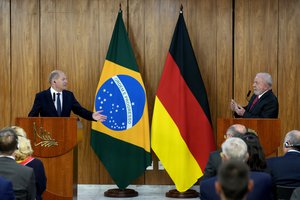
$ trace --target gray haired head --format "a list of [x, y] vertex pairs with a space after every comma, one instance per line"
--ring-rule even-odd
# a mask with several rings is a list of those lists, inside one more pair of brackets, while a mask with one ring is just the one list
[[256, 76], [261, 78], [267, 83], [269, 87], [272, 87], [272, 81], [273, 83], [271, 75], [269, 73], [263, 72], [259, 72], [261, 73], [257, 73]]

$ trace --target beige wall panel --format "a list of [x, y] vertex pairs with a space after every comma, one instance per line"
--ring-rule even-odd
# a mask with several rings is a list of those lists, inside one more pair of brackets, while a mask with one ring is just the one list
[[40, 3], [40, 60], [41, 58], [40, 76], [41, 88], [37, 92], [49, 88], [48, 76], [50, 72], [57, 68], [57, 34], [60, 34], [60, 31], [57, 31], [56, 22], [57, 17], [56, 12], [56, 0], [41, 0]]
[[[216, 117], [227, 118], [232, 116], [231, 112], [229, 108], [229, 103], [232, 96], [232, 62], [232, 11], [231, 13], [232, 7], [232, 0], [228, 0], [224, 1], [217, 1], [217, 35], [216, 33], [217, 41], [217, 53], [216, 57], [217, 61], [216, 72], [216, 85], [213, 86], [216, 88], [216, 102], [210, 106], [215, 106], [216, 113]], [[216, 125], [214, 129], [216, 135]], [[216, 118], [214, 118], [215, 122], [216, 124]]]
[[28, 113], [32, 105], [34, 94], [39, 88], [39, 14], [39, 0], [25, 0], [21, 1], [13, 0], [11, 2], [11, 45], [12, 55], [11, 66], [11, 76], [13, 79], [11, 83], [12, 91], [12, 100], [11, 98], [12, 112], [11, 121], [14, 125], [14, 121], [17, 116], [27, 116]]
[[[99, 57], [100, 53], [99, 36], [100, 38], [99, 29], [99, 25], [98, 21], [99, 17], [99, 1], [77, 0], [73, 2], [73, 25], [74, 39], [73, 43], [74, 53], [74, 60], [73, 71], [68, 75], [74, 77], [75, 82], [70, 83], [74, 86], [77, 100], [86, 108], [89, 110], [93, 110], [93, 105], [95, 92], [98, 82], [98, 76], [100, 69]], [[82, 118], [84, 136], [84, 140], [78, 144], [78, 151], [78, 178], [80, 183], [98, 183], [100, 174], [99, 165], [99, 160], [92, 151], [89, 140], [91, 123], [83, 119]]]
[[300, 89], [299, 85], [300, 69], [300, 14], [300, 1], [296, 0], [285, 1], [283, 0], [279, 0], [279, 36], [278, 79], [278, 93], [280, 108], [280, 113], [282, 132], [282, 139], [288, 131], [295, 129], [300, 130], [300, 122], [299, 118], [300, 108]]
[[234, 97], [237, 102], [243, 105], [247, 105], [246, 96], [249, 89], [253, 90], [252, 85], [254, 77], [257, 72], [264, 71], [268, 72], [272, 75], [274, 82], [273, 89], [276, 95], [277, 91], [277, 65], [278, 17], [278, 0], [268, 0], [262, 1], [258, 0], [237, 0], [235, 3], [236, 10], [235, 15], [235, 48], [234, 81]]
[[11, 122], [11, 106], [12, 108], [11, 101], [11, 82], [10, 59], [10, 23], [10, 1], [8, 0], [4, 0], [0, 1], [0, 39], [1, 43], [0, 54], [0, 81], [1, 85], [0, 106], [1, 104], [0, 111], [1, 118], [0, 123], [0, 128], [3, 127], [8, 126]]

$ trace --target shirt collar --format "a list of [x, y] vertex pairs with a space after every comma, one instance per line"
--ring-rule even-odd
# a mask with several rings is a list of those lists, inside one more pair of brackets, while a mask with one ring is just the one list
[[289, 152], [293, 152], [300, 153], [300, 151], [294, 149], [290, 149], [290, 150], [287, 151]]
[[51, 96], [53, 96], [53, 93], [57, 94], [58, 93], [62, 94], [62, 92], [58, 92], [53, 88], [52, 87], [50, 88]]
[[0, 154], [0, 158], [3, 157], [11, 158], [11, 159], [15, 160], [15, 157], [13, 156], [1, 155]]
[[257, 97], [260, 99], [266, 92], [267, 92], [270, 90], [267, 90], [265, 91]]

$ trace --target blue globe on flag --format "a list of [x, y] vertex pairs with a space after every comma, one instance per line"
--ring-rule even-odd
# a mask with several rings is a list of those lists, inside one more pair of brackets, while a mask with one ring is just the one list
[[101, 123], [110, 129], [117, 131], [121, 131], [129, 129], [135, 125], [142, 117], [146, 101], [145, 91], [141, 85], [137, 80], [130, 76], [126, 75], [118, 75], [112, 77], [102, 84], [102, 85], [97, 92], [95, 104], [96, 111], [103, 110], [102, 114], [107, 115], [107, 120]]

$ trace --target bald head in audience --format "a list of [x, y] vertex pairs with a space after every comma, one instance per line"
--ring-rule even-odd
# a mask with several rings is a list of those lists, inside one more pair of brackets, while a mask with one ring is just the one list
[[285, 153], [289, 151], [289, 150], [293, 150], [300, 151], [300, 131], [298, 130], [293, 130], [289, 132], [288, 132], [285, 137], [284, 141], [283, 150]]
[[232, 125], [227, 129], [226, 134], [226, 138], [228, 138], [236, 136], [238, 134], [245, 134], [247, 132], [247, 128], [244, 125], [240, 124], [234, 124]]

